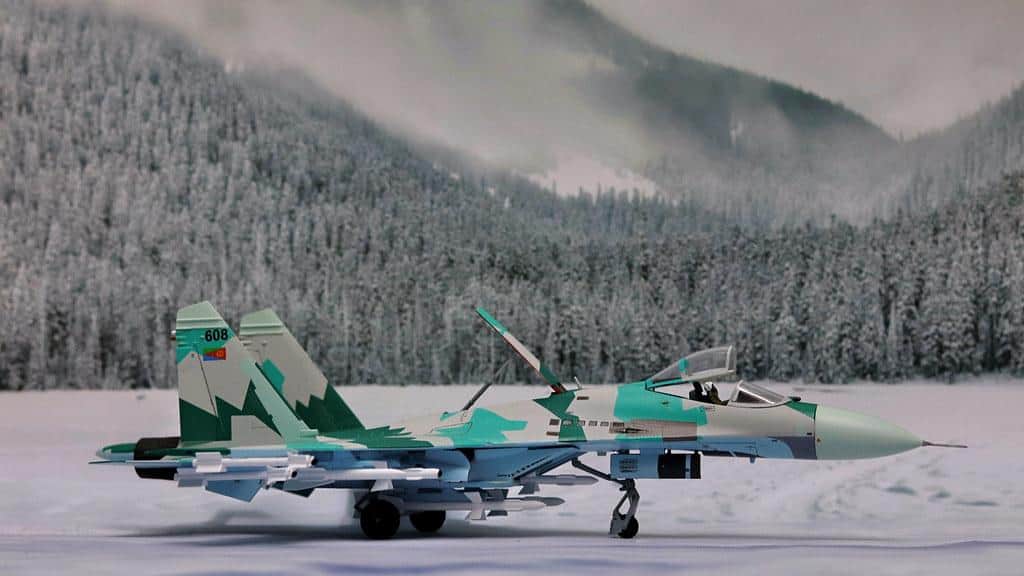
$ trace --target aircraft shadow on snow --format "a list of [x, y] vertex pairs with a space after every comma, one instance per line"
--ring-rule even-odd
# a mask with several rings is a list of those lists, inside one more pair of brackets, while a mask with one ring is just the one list
[[[364, 540], [358, 524], [320, 525], [273, 524], [272, 515], [258, 510], [219, 510], [203, 523], [184, 523], [152, 528], [130, 529], [121, 538], [166, 538], [223, 537], [198, 539], [189, 544], [202, 547], [261, 545], [278, 542], [321, 540]], [[976, 541], [945, 543], [932, 545], [910, 544], [885, 536], [843, 535], [824, 535], [786, 534], [758, 535], [747, 532], [674, 532], [670, 534], [649, 534], [646, 547], [681, 546], [752, 549], [833, 547], [891, 549], [945, 547], [978, 544], [1003, 544], [1024, 546], [1024, 542], [998, 542]], [[561, 537], [593, 539], [603, 545], [611, 541], [602, 529], [576, 530], [493, 525], [485, 526], [455, 519], [444, 533], [424, 536], [410, 529], [400, 531], [395, 538], [426, 541], [474, 538], [540, 538]]]

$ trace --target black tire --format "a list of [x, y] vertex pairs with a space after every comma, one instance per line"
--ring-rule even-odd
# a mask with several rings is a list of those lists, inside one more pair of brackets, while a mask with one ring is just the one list
[[369, 502], [360, 513], [360, 526], [365, 536], [371, 539], [389, 539], [397, 533], [400, 522], [400, 513], [396, 506], [388, 501], [379, 499]]
[[628, 522], [626, 527], [619, 532], [618, 537], [625, 539], [631, 539], [637, 535], [639, 528], [639, 524], [635, 517], [632, 517]]
[[431, 510], [412, 513], [409, 516], [410, 522], [415, 529], [422, 533], [435, 533], [441, 529], [446, 519], [446, 512], [443, 510]]

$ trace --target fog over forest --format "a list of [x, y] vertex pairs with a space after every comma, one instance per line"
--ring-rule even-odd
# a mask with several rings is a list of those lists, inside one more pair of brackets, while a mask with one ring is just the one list
[[[1024, 91], [1020, 90], [941, 131], [902, 144], [843, 105], [771, 80], [666, 51], [631, 34], [583, 3], [558, 1], [501, 5], [503, 27], [476, 3], [329, 5], [291, 52], [232, 54], [282, 19], [275, 4], [224, 4], [232, 10], [205, 14], [199, 1], [170, 16], [165, 4], [147, 4], [147, 14], [107, 4], [65, 5], [8, 0], [0, 9], [0, 389], [174, 387], [175, 373], [168, 336], [177, 307], [209, 298], [232, 323], [246, 312], [272, 305], [334, 383], [464, 383], [491, 380], [510, 353], [472, 314], [483, 304], [563, 377], [592, 382], [645, 378], [693, 349], [734, 343], [744, 377], [839, 382], [862, 378], [889, 381], [918, 376], [952, 379], [968, 373], [1024, 371]], [[625, 167], [661, 191], [655, 194], [603, 187], [588, 194], [552, 193], [526, 176], [557, 158], [563, 147], [575, 155]], [[223, 47], [167, 21], [173, 16], [219, 33]], [[363, 88], [330, 84], [330, 70], [354, 71]], [[528, 382], [532, 375], [516, 364], [498, 376], [501, 382]], [[360, 51], [322, 44], [334, 36], [365, 43]], [[499, 65], [512, 52], [523, 59]]]
[[1020, 25], [1024, 20], [1024, 4], [1016, 0], [988, 0], [984, 2], [963, 2], [959, 0], [920, 0], [843, 2], [835, 0], [774, 0], [770, 2], [751, 2], [744, 0], [591, 0], [592, 4], [639, 35], [673, 50], [762, 74], [847, 104], [894, 136], [909, 138], [940, 130], [1013, 92], [1024, 76], [1024, 35], [1020, 34]]
[[[904, 210], [930, 209], [954, 196], [957, 187], [973, 187], [1020, 165], [1018, 157], [986, 150], [982, 169], [969, 155], [984, 141], [953, 151], [965, 138], [940, 131], [904, 144], [894, 139], [902, 130], [895, 119], [930, 114], [920, 125], [949, 127], [959, 118], [944, 105], [964, 114], [1005, 97], [1024, 77], [1010, 22], [1019, 11], [1002, 3], [947, 12], [911, 3], [898, 8], [793, 2], [783, 18], [773, 8], [701, 3], [605, 5], [612, 19], [579, 0], [519, 2], [306, 2], [301, 9], [275, 2], [112, 2], [111, 6], [180, 31], [234, 69], [291, 68], [408, 140], [444, 145], [488, 165], [523, 173], [563, 194], [612, 187], [692, 200], [745, 226], [772, 227], [805, 222], [827, 223], [832, 215], [860, 224]], [[840, 103], [851, 101], [887, 122], [880, 128]], [[742, 70], [779, 74], [802, 82], [795, 88]], [[675, 53], [645, 39], [649, 37], [686, 51]], [[824, 87], [827, 100], [799, 88]], [[926, 31], [932, 28], [951, 32], [941, 39]], [[745, 67], [739, 70], [717, 64], [719, 51], [724, 62]], [[788, 58], [771, 55], [789, 45]], [[979, 171], [958, 182], [949, 177]]]

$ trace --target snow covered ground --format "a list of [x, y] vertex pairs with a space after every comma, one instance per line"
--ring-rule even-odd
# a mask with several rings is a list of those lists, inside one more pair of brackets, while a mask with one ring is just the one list
[[[865, 412], [890, 420], [933, 442], [967, 442], [969, 450], [925, 448], [880, 460], [834, 463], [706, 458], [702, 481], [640, 480], [640, 535], [630, 542], [606, 537], [608, 514], [619, 493], [607, 483], [573, 489], [545, 487], [542, 495], [566, 498], [565, 506], [474, 523], [452, 518], [438, 536], [424, 538], [405, 528], [393, 542], [366, 542], [350, 518], [346, 493], [321, 490], [308, 499], [275, 492], [262, 493], [249, 505], [194, 489], [177, 489], [172, 483], [138, 480], [130, 469], [86, 465], [99, 445], [177, 432], [176, 392], [59, 392], [0, 394], [0, 574], [75, 573], [219, 574], [232, 573], [477, 574], [530, 572], [606, 574], [673, 573], [761, 574], [1024, 574], [1024, 417], [1024, 381], [988, 380], [950, 386], [937, 384], [826, 386], [772, 385], [777, 391], [801, 395], [807, 400]], [[341, 392], [367, 424], [380, 423], [428, 410], [457, 408], [473, 393], [474, 387], [366, 387], [344, 387]], [[495, 387], [484, 396], [483, 404], [542, 395], [539, 387]]]

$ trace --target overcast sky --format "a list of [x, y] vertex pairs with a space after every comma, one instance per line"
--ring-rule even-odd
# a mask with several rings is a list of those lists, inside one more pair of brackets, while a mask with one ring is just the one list
[[901, 131], [907, 136], [946, 125], [1009, 92], [1024, 79], [1024, 0], [846, 0], [589, 0], [600, 9], [638, 34], [669, 48], [785, 81], [846, 104], [897, 136]]
[[[229, 62], [280, 64], [297, 68], [380, 121], [437, 142], [472, 147], [476, 156], [519, 166], [549, 164], [560, 149], [580, 149], [580, 143], [618, 143], [617, 148], [603, 151], [599, 156], [618, 157], [645, 144], [620, 115], [596, 110], [581, 99], [576, 81], [591, 62], [533, 36], [532, 19], [540, 16], [533, 3], [505, 1], [396, 2], [313, 0], [291, 3], [268, 0], [107, 0], [113, 4], [183, 30]], [[662, 46], [793, 84], [851, 107], [893, 134], [907, 137], [946, 126], [1007, 94], [1024, 79], [1024, 0], [587, 0], [614, 20]]]

